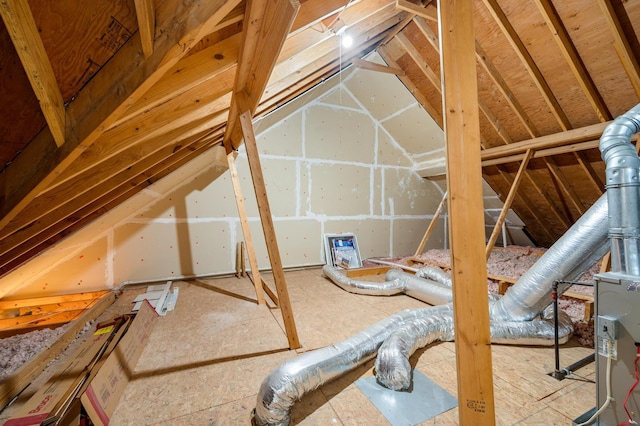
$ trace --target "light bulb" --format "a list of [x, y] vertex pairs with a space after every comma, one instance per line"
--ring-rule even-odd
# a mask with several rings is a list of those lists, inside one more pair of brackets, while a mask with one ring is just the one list
[[348, 48], [353, 45], [353, 40], [351, 36], [345, 33], [344, 33], [341, 38], [342, 46], [346, 48]]

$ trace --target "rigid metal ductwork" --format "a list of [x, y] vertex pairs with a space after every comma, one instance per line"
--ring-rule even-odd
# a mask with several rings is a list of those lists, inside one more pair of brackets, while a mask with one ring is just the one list
[[612, 271], [636, 276], [640, 275], [640, 243], [640, 180], [639, 176], [640, 162], [634, 146], [630, 142], [632, 134], [640, 132], [640, 103], [625, 114], [617, 118], [607, 126], [600, 139], [600, 150], [606, 165], [606, 184], [609, 209], [609, 237], [611, 244]]

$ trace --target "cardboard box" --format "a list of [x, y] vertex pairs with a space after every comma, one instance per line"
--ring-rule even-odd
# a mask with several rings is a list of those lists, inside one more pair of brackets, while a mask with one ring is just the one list
[[112, 324], [95, 331], [93, 335], [83, 343], [73, 356], [65, 365], [62, 370], [57, 373], [42, 387], [16, 412], [12, 418], [5, 422], [4, 426], [24, 426], [39, 425], [52, 415], [61, 400], [66, 397], [71, 389], [83, 375], [88, 374], [88, 368], [103, 351], [117, 327]]
[[113, 351], [99, 369], [97, 373], [81, 397], [82, 405], [93, 423], [97, 425], [108, 425], [111, 417], [134, 371], [135, 367], [158, 317], [157, 313], [149, 303], [145, 301], [123, 337]]

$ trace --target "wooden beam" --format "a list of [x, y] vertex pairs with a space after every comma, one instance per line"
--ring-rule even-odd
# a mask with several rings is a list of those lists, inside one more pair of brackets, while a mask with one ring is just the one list
[[291, 35], [310, 26], [315, 24], [328, 17], [343, 10], [352, 1], [348, 0], [308, 0], [301, 3], [300, 9], [292, 25], [290, 32]]
[[52, 67], [46, 52], [28, 2], [23, 0], [2, 0], [0, 4], [0, 13], [34, 92], [37, 98], [55, 144], [59, 147], [65, 143], [65, 108], [63, 99]]
[[482, 151], [481, 155], [482, 161], [517, 154], [523, 154], [529, 149], [537, 151], [545, 149], [558, 147], [583, 142], [598, 140], [606, 127], [610, 122], [605, 123], [600, 123], [566, 131], [518, 142], [506, 146], [502, 146], [486, 149]]
[[[428, 101], [425, 96], [415, 85], [412, 80], [405, 76], [398, 76], [403, 83], [429, 115], [434, 119], [441, 129], [443, 128], [443, 121], [441, 105], [437, 108]], [[378, 52], [387, 63], [392, 66], [398, 67], [398, 64], [393, 60], [393, 56], [390, 50], [392, 49], [390, 45], [391, 44], [378, 47]]]
[[[224, 139], [224, 143], [228, 153], [238, 148], [241, 142], [242, 132], [237, 124], [239, 114], [248, 111], [253, 115], [263, 94], [279, 55], [300, 5], [298, 0], [251, 0], [249, 5], [244, 22], [246, 26], [243, 28], [242, 41], [232, 101]], [[236, 93], [242, 93], [246, 98], [246, 105], [248, 109], [240, 111], [237, 104]]]
[[514, 200], [524, 173], [533, 154], [533, 151], [528, 150], [523, 160], [512, 184], [509, 192], [506, 198], [501, 212], [497, 220], [492, 233], [486, 247], [486, 259], [488, 260], [499, 235], [503, 224]]
[[[167, 139], [173, 143], [154, 153], [138, 157], [132, 156], [127, 168], [91, 188], [86, 193], [75, 196], [70, 195], [66, 202], [51, 212], [43, 220], [39, 220], [15, 233], [0, 240], [0, 265], [5, 265], [41, 243], [61, 233], [73, 223], [86, 217], [140, 184], [147, 181], [159, 172], [159, 168], [167, 167], [184, 157], [206, 145], [205, 138], [209, 136], [208, 122], [203, 130], [196, 127], [194, 135], [191, 130], [182, 130], [184, 134], [167, 135]], [[107, 163], [103, 169], [118, 168]]]
[[601, 194], [605, 192], [605, 187], [603, 183], [587, 158], [583, 151], [575, 151], [574, 154], [581, 168], [585, 173], [588, 179], [592, 184], [594, 188], [597, 192]]
[[142, 48], [145, 59], [149, 58], [153, 52], [153, 47], [155, 28], [155, 9], [153, 4], [153, 0], [135, 0], [135, 7]]
[[426, 7], [422, 7], [418, 5], [407, 0], [396, 0], [396, 8], [406, 11], [429, 20], [437, 22], [438, 18], [438, 14], [434, 7], [430, 4]]
[[60, 354], [76, 337], [79, 332], [84, 328], [86, 324], [94, 320], [103, 313], [105, 309], [115, 302], [115, 294], [110, 292], [102, 297], [78, 319], [74, 322], [72, 326], [47, 349], [26, 363], [10, 376], [4, 379], [0, 384], [0, 406], [4, 407], [20, 392], [39, 374], [43, 371], [50, 361]]
[[599, 118], [601, 122], [612, 120], [611, 114], [589, 73], [554, 6], [550, 0], [534, 0], [555, 40], [584, 93]]
[[442, 199], [437, 208], [427, 229], [414, 255], [417, 256], [423, 253], [427, 242], [435, 228], [435, 225], [446, 204], [447, 198], [447, 192], [445, 191]]
[[[244, 140], [259, 212], [263, 229], [267, 249], [274, 278], [278, 300], [290, 349], [297, 349], [301, 347], [298, 337], [281, 260], [280, 254], [277, 243], [277, 239], [273, 223], [258, 151], [250, 113], [248, 109], [244, 113], [240, 114], [239, 119]], [[243, 106], [248, 107], [249, 103], [239, 99]]]
[[475, 41], [473, 25], [473, 2], [469, 0], [439, 1], [439, 13], [441, 49], [440, 63], [442, 67], [447, 161], [447, 170], [464, 170], [464, 173], [447, 173], [447, 186], [449, 193], [449, 225], [452, 253], [453, 301], [459, 409], [460, 423], [464, 425], [495, 425], [495, 415], [488, 303], [488, 294], [486, 290], [487, 269], [484, 255], [485, 237], [483, 210], [478, 97], [475, 55]]
[[258, 263], [254, 247], [245, 205], [240, 182], [238, 175], [237, 168], [235, 164], [235, 157], [236, 153], [232, 152], [227, 155], [228, 166], [240, 220], [241, 227], [245, 242], [251, 270], [252, 281], [254, 285], [258, 304], [265, 304], [264, 291], [263, 293], [262, 283], [258, 267]]
[[561, 188], [567, 195], [574, 206], [581, 216], [586, 210], [586, 208], [573, 188], [573, 184], [568, 180], [557, 164], [552, 157], [545, 158], [547, 166], [552, 175], [556, 180], [559, 184]]
[[499, 5], [497, 0], [483, 0], [488, 10], [500, 28], [531, 77], [547, 104], [563, 130], [571, 129], [570, 122], [534, 60], [529, 53], [525, 45], [522, 41]]
[[0, 229], [16, 216], [67, 167], [101, 136], [104, 131], [114, 122], [171, 68], [238, 4], [240, 0], [215, 0], [191, 3], [187, 8], [181, 0], [168, 0], [161, 3], [156, 12], [157, 33], [163, 34], [156, 39], [152, 56], [146, 60], [141, 55], [138, 33], [119, 50], [87, 84], [67, 108], [67, 119], [71, 124], [66, 127], [67, 134], [64, 145], [57, 149], [47, 128], [38, 135], [5, 171], [2, 182], [0, 213]]
[[383, 65], [379, 64], [369, 61], [358, 58], [354, 58], [352, 61], [353, 65], [359, 68], [369, 70], [385, 73], [393, 74], [397, 75], [402, 76], [406, 75], [403, 69]]
[[619, 19], [613, 6], [611, 0], [597, 0], [602, 11], [614, 39], [614, 48], [619, 57], [625, 71], [638, 98], [640, 98], [640, 65], [632, 49], [628, 39], [625, 34]]
[[58, 304], [99, 299], [110, 292], [106, 290], [101, 291], [89, 292], [55, 296], [49, 296], [33, 298], [26, 298], [10, 300], [5, 300], [7, 299], [0, 300], [0, 310], [14, 309], [28, 307], [43, 305]]

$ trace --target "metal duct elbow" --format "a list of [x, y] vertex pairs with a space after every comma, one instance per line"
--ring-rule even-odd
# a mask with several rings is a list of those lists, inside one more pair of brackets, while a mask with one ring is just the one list
[[611, 243], [612, 272], [621, 272], [631, 275], [640, 275], [640, 212], [637, 207], [640, 203], [640, 181], [639, 177], [640, 161], [634, 147], [631, 143], [631, 136], [640, 131], [640, 103], [626, 113], [616, 119], [606, 127], [600, 139], [600, 150], [606, 166], [606, 186], [609, 205], [609, 236]]

